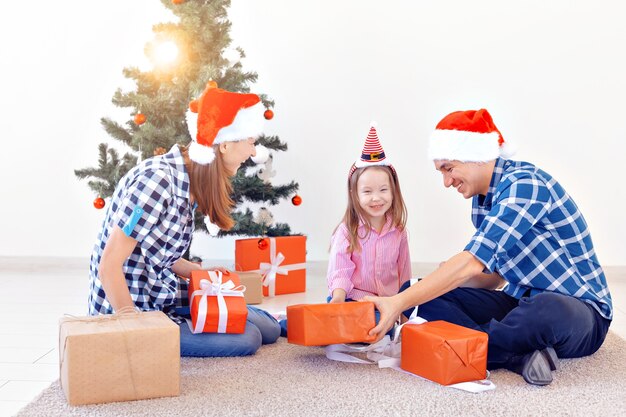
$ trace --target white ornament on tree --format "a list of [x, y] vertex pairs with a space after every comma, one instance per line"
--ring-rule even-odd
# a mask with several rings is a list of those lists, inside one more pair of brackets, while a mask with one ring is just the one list
[[262, 207], [258, 210], [257, 214], [254, 219], [255, 222], [265, 227], [271, 226], [274, 222], [274, 219], [272, 214], [266, 207]]
[[263, 164], [267, 161], [270, 156], [269, 149], [262, 145], [256, 145], [255, 148], [256, 152], [255, 156], [251, 157], [251, 160], [256, 164]]
[[262, 168], [258, 171], [257, 176], [267, 184], [271, 183], [271, 178], [275, 176], [276, 172], [273, 168], [273, 157], [271, 154], [268, 159], [265, 163], [263, 168]]

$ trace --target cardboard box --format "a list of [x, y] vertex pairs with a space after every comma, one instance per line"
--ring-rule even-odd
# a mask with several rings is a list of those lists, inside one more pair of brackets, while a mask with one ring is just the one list
[[443, 385], [449, 385], [458, 383], [486, 379], [488, 337], [486, 333], [467, 328], [443, 321], [434, 321], [421, 324], [407, 324], [402, 328], [401, 363], [402, 369]]
[[263, 297], [262, 277], [260, 273], [248, 272], [231, 272], [231, 275], [237, 274], [242, 286], [243, 284], [246, 288], [244, 294], [244, 298], [247, 304], [258, 304], [262, 303]]
[[[245, 300], [242, 291], [236, 288], [240, 285], [239, 277], [232, 273], [228, 275], [217, 274], [213, 271], [198, 270], [191, 273], [188, 292], [193, 333], [230, 333], [239, 334], [244, 333], [248, 312]], [[218, 282], [221, 275], [222, 283]]]
[[65, 317], [60, 319], [59, 326], [60, 384], [70, 405], [78, 405], [136, 400], [160, 397], [178, 396], [180, 391], [180, 340], [179, 327], [161, 311], [83, 317]]
[[303, 304], [288, 306], [287, 311], [288, 342], [290, 343], [308, 346], [320, 346], [343, 343], [371, 342], [375, 339], [367, 334], [375, 325], [374, 303], [369, 302], [346, 302], [342, 303], [322, 304]]
[[306, 291], [306, 236], [284, 236], [282, 237], [271, 237], [266, 238], [269, 244], [263, 250], [259, 246], [259, 238], [243, 239], [235, 240], [235, 269], [238, 271], [257, 272], [263, 275], [263, 295], [268, 296], [302, 292]]

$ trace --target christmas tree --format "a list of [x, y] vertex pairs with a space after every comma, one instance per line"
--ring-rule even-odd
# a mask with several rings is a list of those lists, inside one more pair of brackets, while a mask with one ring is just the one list
[[[93, 205], [97, 208], [104, 208], [106, 198], [112, 195], [120, 179], [141, 160], [164, 153], [177, 143], [187, 145], [192, 140], [186, 115], [190, 101], [200, 95], [208, 82], [216, 82], [220, 88], [235, 92], [248, 92], [258, 76], [255, 72], [244, 71], [240, 60], [246, 56], [241, 48], [232, 48], [229, 33], [231, 24], [227, 17], [228, 0], [161, 0], [162, 4], [173, 12], [178, 21], [153, 25], [154, 39], [146, 44], [145, 52], [155, 66], [151, 71], [143, 71], [135, 67], [124, 68], [123, 75], [137, 85], [132, 91], [125, 92], [118, 88], [112, 99], [115, 106], [131, 109], [129, 119], [123, 125], [107, 117], [101, 119], [102, 126], [111, 137], [125, 145], [127, 152], [121, 157], [117, 150], [104, 143], [100, 143], [98, 167], [75, 170], [75, 175], [81, 179], [89, 179], [88, 185], [98, 195]], [[247, 160], [233, 179], [233, 199], [237, 206], [232, 215], [236, 223], [231, 231], [219, 231], [218, 235], [234, 234], [252, 236], [283, 236], [291, 233], [289, 226], [283, 223], [274, 224], [271, 214], [266, 207], [261, 207], [255, 215], [250, 208], [243, 209], [245, 202], [274, 205], [291, 196], [294, 205], [299, 205], [301, 200], [296, 194], [299, 185], [293, 181], [285, 185], [275, 186], [271, 185], [273, 152], [287, 151], [287, 145], [276, 136], [261, 136], [257, 142], [259, 151], [254, 160]], [[259, 95], [267, 108], [266, 119], [272, 119], [274, 102], [263, 95]], [[207, 230], [202, 213], [196, 212], [196, 229]], [[230, 60], [224, 57], [229, 53], [237, 58]]]

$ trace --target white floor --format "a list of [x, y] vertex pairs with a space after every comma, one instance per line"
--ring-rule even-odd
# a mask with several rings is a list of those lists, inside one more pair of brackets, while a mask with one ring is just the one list
[[[62, 314], [82, 315], [86, 314], [86, 302], [88, 261], [81, 259], [53, 258], [0, 258], [0, 417], [11, 416], [35, 397], [53, 381], [58, 378], [57, 323]], [[265, 299], [261, 307], [271, 312], [283, 311], [290, 304], [324, 302], [326, 294], [326, 262], [310, 262], [307, 266], [307, 292], [278, 296], [272, 299]], [[614, 301], [615, 315], [611, 329], [622, 337], [626, 339], [626, 267], [607, 267], [605, 270]], [[434, 269], [435, 264], [413, 264], [413, 275], [424, 275]], [[230, 267], [227, 261], [215, 264]]]

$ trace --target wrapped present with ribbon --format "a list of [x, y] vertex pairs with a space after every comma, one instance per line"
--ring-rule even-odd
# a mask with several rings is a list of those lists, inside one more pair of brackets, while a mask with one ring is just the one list
[[59, 320], [59, 350], [60, 384], [70, 405], [81, 405], [136, 400], [180, 395], [180, 328], [161, 311], [136, 312], [129, 308], [114, 314], [83, 317], [66, 316]]
[[302, 292], [306, 291], [306, 236], [285, 236], [281, 237], [272, 237], [262, 238], [269, 242], [268, 246], [259, 244], [259, 238], [235, 240], [235, 267], [236, 271], [256, 272], [261, 273], [263, 280], [263, 295], [272, 297], [276, 295]]
[[287, 326], [288, 342], [290, 343], [308, 346], [322, 346], [334, 344], [367, 342], [371, 342], [376, 339], [368, 334], [375, 325], [374, 303], [370, 302], [344, 302], [346, 303], [303, 304], [287, 306]]
[[486, 333], [467, 328], [444, 321], [433, 321], [420, 324], [407, 324], [402, 328], [401, 357], [400, 365], [402, 369], [443, 385], [448, 385], [477, 380], [483, 380], [487, 374], [486, 366], [487, 362], [488, 337]]
[[190, 328], [193, 333], [244, 333], [248, 312], [244, 296], [245, 287], [239, 284], [238, 278], [234, 276], [224, 275], [219, 271], [192, 271], [188, 289], [191, 318]]

